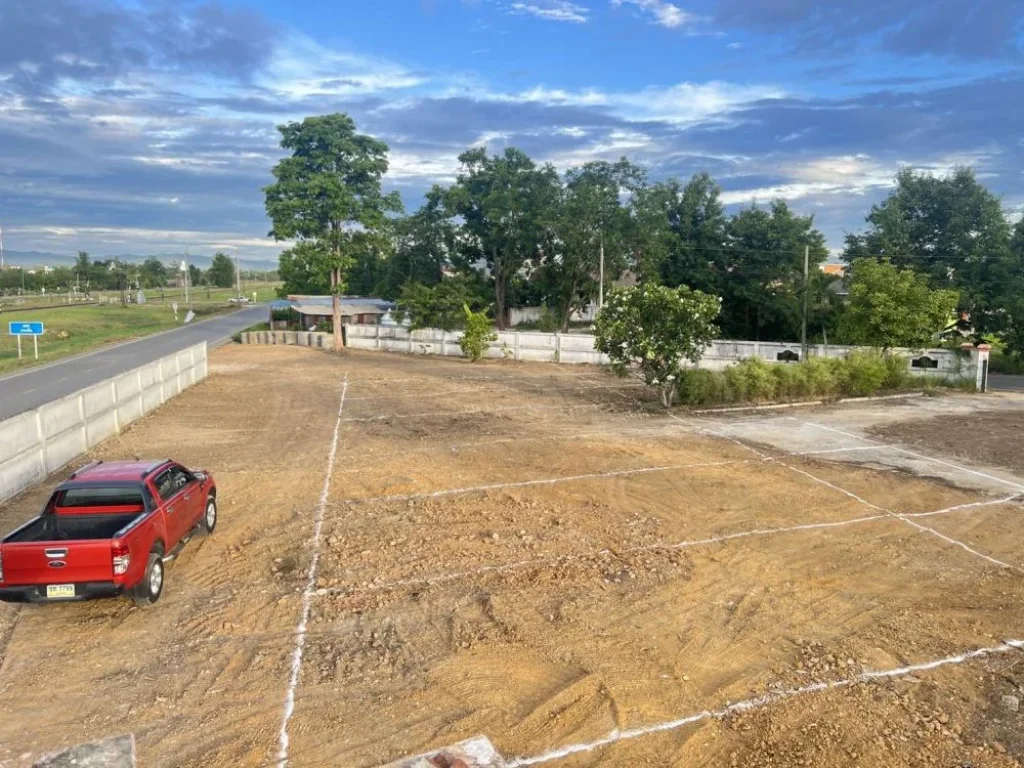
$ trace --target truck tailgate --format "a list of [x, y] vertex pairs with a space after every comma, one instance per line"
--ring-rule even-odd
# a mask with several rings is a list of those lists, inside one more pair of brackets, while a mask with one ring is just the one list
[[7, 543], [2, 545], [4, 585], [14, 586], [23, 585], [67, 584], [91, 582], [110, 582], [113, 578], [111, 540], [78, 540], [43, 542]]

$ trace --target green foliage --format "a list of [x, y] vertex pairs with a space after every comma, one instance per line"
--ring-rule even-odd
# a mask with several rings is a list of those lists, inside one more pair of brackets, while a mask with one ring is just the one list
[[997, 351], [993, 350], [990, 354], [990, 372], [993, 373], [1015, 375], [1024, 375], [1024, 356], [1014, 352]]
[[386, 144], [366, 135], [356, 133], [355, 124], [347, 114], [330, 114], [279, 126], [282, 148], [292, 153], [273, 168], [275, 182], [264, 189], [266, 211], [272, 222], [271, 235], [279, 240], [298, 239], [297, 245], [282, 254], [280, 268], [286, 292], [299, 292], [299, 286], [328, 284], [332, 292], [340, 294], [344, 291], [345, 275], [359, 252], [384, 247], [382, 243], [388, 228], [387, 213], [402, 211], [401, 200], [397, 193], [383, 194], [381, 184], [388, 167]]
[[541, 332], [550, 333], [558, 332], [559, 330], [563, 330], [561, 320], [549, 307], [545, 305], [541, 308], [541, 312], [536, 324], [537, 330]]
[[235, 265], [232, 259], [222, 252], [217, 252], [212, 259], [211, 267], [206, 271], [206, 280], [211, 286], [227, 288], [236, 284]]
[[925, 277], [907, 269], [901, 270], [891, 263], [866, 258], [855, 260], [851, 268], [848, 303], [840, 324], [841, 335], [848, 343], [882, 347], [919, 347], [931, 344], [933, 336], [943, 329], [953, 314], [958, 300], [958, 292], [950, 290], [931, 290]]
[[980, 333], [1000, 330], [1008, 317], [1004, 310], [1008, 298], [1013, 296], [1013, 285], [1022, 278], [1024, 264], [1010, 256], [1011, 232], [999, 198], [978, 182], [970, 168], [958, 167], [945, 177], [915, 171], [907, 166], [897, 173], [895, 189], [882, 203], [873, 206], [867, 218], [868, 230], [862, 234], [848, 236], [845, 257], [849, 262], [864, 256], [885, 257], [899, 267], [911, 269], [926, 277], [930, 286], [937, 289], [950, 288], [959, 292], [959, 308], [971, 313], [972, 320]]
[[744, 359], [722, 371], [685, 369], [679, 379], [679, 399], [684, 404], [700, 406], [740, 403], [786, 402], [820, 398], [868, 396], [879, 392], [907, 389], [925, 389], [937, 383], [931, 378], [914, 376], [908, 371], [906, 358], [866, 351], [855, 353], [845, 358], [815, 358], [799, 363], [769, 363], [759, 359]]
[[497, 324], [500, 329], [508, 328], [509, 288], [527, 263], [543, 250], [543, 244], [550, 241], [553, 221], [558, 209], [559, 181], [557, 173], [551, 164], [538, 168], [530, 157], [518, 149], [508, 148], [500, 155], [489, 157], [485, 148], [475, 148], [458, 156], [462, 167], [456, 183], [448, 192], [448, 205], [452, 214], [462, 219], [462, 234], [455, 263], [464, 272], [477, 271], [482, 263], [493, 281]]
[[683, 286], [675, 289], [651, 284], [612, 291], [605, 306], [599, 313], [595, 323], [595, 347], [610, 358], [613, 370], [622, 377], [633, 371], [648, 385], [659, 388], [662, 404], [671, 407], [677, 390], [676, 384], [685, 362], [695, 363], [710, 343], [717, 331], [714, 321], [721, 308], [720, 299]]
[[497, 340], [498, 336], [491, 330], [491, 323], [485, 312], [472, 312], [468, 305], [464, 303], [463, 307], [464, 317], [464, 330], [459, 342], [460, 347], [465, 355], [474, 363], [483, 357], [489, 347], [490, 342]]
[[414, 330], [421, 328], [437, 328], [448, 331], [463, 327], [466, 319], [464, 307], [480, 309], [483, 305], [482, 299], [475, 293], [473, 284], [466, 279], [457, 277], [447, 279], [431, 286], [418, 283], [409, 283], [402, 287], [401, 295], [397, 301], [394, 316], [399, 323], [409, 322], [410, 328]]

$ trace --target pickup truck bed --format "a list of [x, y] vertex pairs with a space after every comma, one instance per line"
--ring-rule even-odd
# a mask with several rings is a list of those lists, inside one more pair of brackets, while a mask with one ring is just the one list
[[37, 518], [18, 530], [6, 539], [6, 543], [53, 542], [112, 539], [116, 533], [145, 514], [141, 512], [112, 514], [50, 515]]

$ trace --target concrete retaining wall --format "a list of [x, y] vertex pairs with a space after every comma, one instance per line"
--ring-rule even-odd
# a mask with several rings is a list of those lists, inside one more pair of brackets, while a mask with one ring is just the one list
[[[498, 341], [492, 342], [485, 356], [489, 358], [581, 364], [609, 364], [607, 357], [594, 349], [594, 336], [582, 334], [555, 334], [510, 331], [498, 333]], [[458, 343], [461, 333], [432, 329], [423, 329], [411, 332], [402, 327], [370, 326], [345, 326], [349, 348], [424, 354], [463, 356]], [[988, 350], [971, 349], [960, 351], [941, 349], [915, 350], [893, 350], [906, 358], [909, 372], [920, 376], [973, 381], [977, 389], [981, 390], [984, 364], [988, 359]], [[698, 367], [713, 370], [720, 370], [743, 359], [759, 358], [769, 362], [795, 362], [802, 353], [800, 343], [785, 343], [718, 340], [713, 342], [700, 361]], [[810, 345], [809, 357], [845, 357], [859, 348], [850, 346]]]
[[187, 388], [205, 378], [207, 374], [207, 346], [204, 342], [32, 410], [0, 422], [0, 501], [4, 501], [72, 461], [78, 456]]
[[[294, 345], [333, 349], [333, 337], [331, 333], [296, 331], [288, 331], [276, 330], [274, 331], [261, 331], [240, 333], [242, 344], [287, 345]], [[362, 326], [346, 326], [349, 328]]]

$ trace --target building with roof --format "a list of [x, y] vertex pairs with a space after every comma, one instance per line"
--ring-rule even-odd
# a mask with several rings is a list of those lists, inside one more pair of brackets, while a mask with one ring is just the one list
[[[319, 330], [329, 326], [333, 316], [333, 302], [331, 296], [302, 295], [289, 295], [286, 299], [271, 301], [271, 327], [275, 329], [286, 329], [292, 325], [301, 330]], [[394, 307], [394, 303], [377, 297], [341, 296], [342, 323], [346, 325], [378, 325], [384, 323], [387, 316]], [[284, 311], [290, 312], [292, 316], [289, 320], [278, 319]]]

